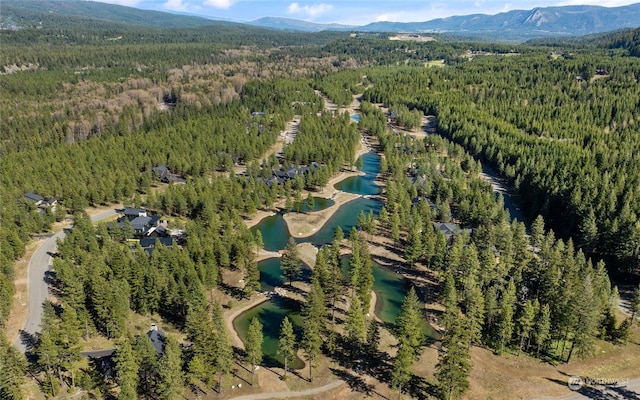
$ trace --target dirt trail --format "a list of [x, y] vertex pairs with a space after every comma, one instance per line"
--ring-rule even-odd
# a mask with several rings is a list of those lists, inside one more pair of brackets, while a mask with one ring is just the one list
[[261, 393], [241, 396], [232, 398], [231, 400], [264, 400], [269, 399], [292, 398], [296, 398], [313, 395], [329, 391], [338, 387], [345, 383], [344, 381], [338, 380], [323, 386], [315, 388], [305, 390], [301, 391], [290, 391], [267, 393]]

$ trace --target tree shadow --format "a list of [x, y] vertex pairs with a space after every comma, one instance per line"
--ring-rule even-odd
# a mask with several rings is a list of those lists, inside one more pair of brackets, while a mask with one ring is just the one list
[[24, 345], [26, 350], [25, 355], [29, 362], [35, 361], [36, 356], [35, 355], [35, 348], [37, 344], [39, 339], [38, 334], [32, 334], [21, 329], [19, 332], [20, 343]]
[[241, 300], [245, 298], [245, 293], [243, 289], [238, 287], [232, 286], [226, 283], [220, 281], [219, 285], [220, 287], [224, 292], [232, 297], [237, 300]]
[[371, 396], [374, 391], [374, 386], [366, 383], [362, 377], [353, 374], [343, 369], [334, 368], [330, 368], [330, 370], [335, 376], [344, 381], [349, 385], [350, 389], [354, 391], [366, 394], [367, 396]]
[[412, 375], [409, 382], [405, 387], [405, 391], [415, 398], [422, 399], [437, 397], [439, 393], [439, 388], [435, 384], [428, 382], [425, 378], [420, 376]]

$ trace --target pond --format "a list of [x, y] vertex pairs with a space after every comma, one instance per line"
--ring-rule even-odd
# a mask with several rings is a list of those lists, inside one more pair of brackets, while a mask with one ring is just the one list
[[[279, 337], [280, 327], [285, 316], [289, 318], [293, 324], [298, 344], [301, 337], [301, 303], [293, 299], [274, 296], [273, 298], [256, 306], [244, 312], [232, 322], [234, 327], [243, 342], [246, 342], [246, 336], [251, 320], [255, 317], [263, 324], [263, 342], [262, 346], [263, 356], [263, 364], [269, 367], [279, 367], [283, 365], [283, 361], [282, 357], [279, 353]], [[288, 367], [295, 369], [300, 369], [304, 367], [304, 362], [296, 356]]]
[[[263, 349], [266, 363], [281, 363], [282, 359], [278, 353], [278, 345], [280, 325], [285, 315], [290, 317], [300, 335], [300, 302], [275, 296], [273, 298], [243, 313], [234, 320], [234, 326], [243, 340], [251, 319], [256, 316], [264, 326], [263, 332], [264, 338]], [[388, 326], [393, 326], [409, 287], [407, 282], [401, 275], [374, 263], [374, 290], [377, 296], [376, 315]], [[361, 197], [342, 205], [316, 234], [305, 238], [297, 239], [296, 243], [311, 243], [315, 245], [323, 245], [331, 242], [336, 228], [340, 225], [346, 237], [357, 222], [360, 212], [378, 214], [383, 204], [376, 198]], [[336, 189], [365, 196], [379, 194], [379, 188], [374, 182], [380, 167], [380, 157], [374, 153], [368, 153], [362, 156], [362, 170], [366, 175], [348, 178], [336, 185]], [[285, 248], [290, 236], [282, 213], [263, 219], [254, 229], [261, 230], [265, 250], [277, 251]], [[268, 292], [279, 286], [286, 287], [280, 268], [280, 258], [271, 258], [259, 262], [261, 290]], [[302, 280], [309, 280], [310, 270], [307, 266], [303, 271]], [[304, 363], [297, 359], [294, 368], [300, 368]], [[343, 269], [348, 263], [348, 257], [343, 259]]]
[[338, 183], [334, 187], [337, 189], [345, 192], [363, 195], [377, 195], [380, 191], [380, 187], [374, 182], [380, 169], [380, 156], [373, 152], [369, 152], [361, 156], [362, 160], [362, 166], [361, 171], [366, 174], [363, 176], [355, 176], [347, 178]]
[[[269, 258], [258, 262], [258, 269], [260, 273], [260, 277], [261, 291], [266, 292], [272, 291], [277, 287], [282, 287], [288, 283], [282, 273], [281, 268], [281, 258]], [[299, 280], [306, 281], [310, 281], [311, 275], [311, 269], [303, 263], [303, 266]]]
[[[397, 316], [401, 313], [402, 304], [410, 288], [410, 282], [398, 273], [388, 268], [374, 262], [373, 267], [374, 283], [373, 290], [376, 294], [375, 314], [387, 327], [391, 328], [395, 326]], [[424, 333], [426, 337], [431, 338], [436, 337], [436, 332], [425, 320], [424, 327]], [[351, 256], [345, 256], [341, 258], [342, 264], [342, 269], [346, 279], [348, 279], [348, 263]]]

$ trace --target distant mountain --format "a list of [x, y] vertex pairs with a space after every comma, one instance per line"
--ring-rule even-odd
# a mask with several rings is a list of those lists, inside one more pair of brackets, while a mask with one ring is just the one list
[[149, 10], [143, 10], [135, 8], [91, 1], [69, 0], [2, 0], [2, 11], [0, 15], [0, 28], [6, 29], [42, 26], [48, 20], [57, 20], [61, 18], [72, 18], [76, 21], [85, 19], [111, 23], [160, 28], [192, 28], [213, 25], [215, 21], [201, 17], [181, 15]]
[[276, 17], [266, 17], [245, 23], [246, 24], [265, 28], [294, 31], [313, 32], [318, 32], [326, 30], [346, 31], [355, 29], [359, 29], [359, 27], [339, 24], [319, 24], [295, 19]]
[[478, 14], [437, 19], [431, 21], [411, 23], [379, 22], [363, 26], [360, 30], [378, 32], [435, 32], [458, 33], [485, 35], [496, 35], [522, 38], [546, 36], [577, 36], [620, 29], [640, 26], [640, 2], [632, 5], [612, 8], [596, 6], [572, 6], [537, 8], [530, 10], [517, 10], [491, 15]]
[[640, 26], [640, 2], [632, 5], [612, 8], [597, 6], [571, 6], [536, 8], [529, 10], [516, 10], [494, 15], [476, 14], [436, 19], [430, 21], [405, 23], [397, 22], [377, 22], [362, 26], [343, 26], [336, 24], [320, 24], [284, 18], [264, 18], [247, 23], [252, 25], [284, 30], [314, 32], [325, 30], [403, 33], [440, 32], [445, 33], [497, 37], [515, 39], [525, 39], [537, 37], [562, 36], [578, 36]]
[[395, 33], [429, 33], [438, 32], [469, 37], [481, 37], [487, 40], [495, 39], [526, 40], [535, 38], [580, 36], [640, 26], [640, 3], [614, 8], [595, 6], [572, 6], [537, 8], [530, 10], [516, 10], [494, 15], [477, 14], [444, 18], [421, 22], [404, 23], [396, 22], [377, 22], [362, 26], [353, 26], [334, 24], [321, 24], [286, 18], [269, 17], [239, 24], [196, 16], [139, 9], [99, 2], [75, 0], [2, 0], [2, 11], [0, 15], [0, 29], [33, 28], [43, 28], [55, 26], [64, 26], [70, 29], [78, 27], [106, 28], [128, 26], [141, 26], [153, 28], [195, 28], [212, 25], [231, 25], [248, 29], [247, 25], [257, 28], [287, 31], [309, 32], [330, 31], [384, 32]]

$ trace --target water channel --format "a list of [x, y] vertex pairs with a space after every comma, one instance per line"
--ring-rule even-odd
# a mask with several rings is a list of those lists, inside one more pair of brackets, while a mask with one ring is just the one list
[[[376, 216], [383, 205], [379, 199], [364, 196], [376, 196], [380, 189], [374, 182], [380, 167], [380, 157], [374, 153], [368, 153], [362, 156], [362, 171], [364, 175], [347, 178], [335, 185], [336, 189], [351, 193], [359, 194], [363, 196], [341, 206], [317, 233], [306, 238], [296, 239], [297, 243], [311, 243], [315, 245], [322, 245], [331, 242], [335, 229], [340, 226], [346, 236], [357, 223], [358, 214], [362, 211], [366, 213], [373, 212]], [[300, 335], [300, 314], [301, 304], [294, 300], [274, 296], [271, 300], [263, 303], [243, 313], [234, 320], [233, 324], [241, 339], [244, 339], [251, 319], [256, 316], [264, 326], [263, 331], [264, 336], [263, 351], [267, 365], [281, 363], [282, 359], [278, 353], [278, 340], [280, 325], [285, 315], [291, 319], [297, 334]], [[389, 327], [394, 324], [409, 286], [408, 282], [398, 273], [374, 263], [374, 289], [377, 299], [375, 311], [377, 317]], [[253, 229], [259, 229], [262, 234], [265, 250], [277, 251], [285, 248], [290, 236], [282, 212], [264, 219]], [[272, 258], [258, 262], [261, 276], [261, 290], [268, 292], [279, 286], [285, 286], [285, 281], [280, 269], [280, 258]], [[308, 281], [310, 276], [310, 268], [304, 267], [302, 279]], [[300, 360], [295, 360], [293, 368], [301, 368], [304, 363]], [[343, 262], [348, 262], [346, 256]]]

